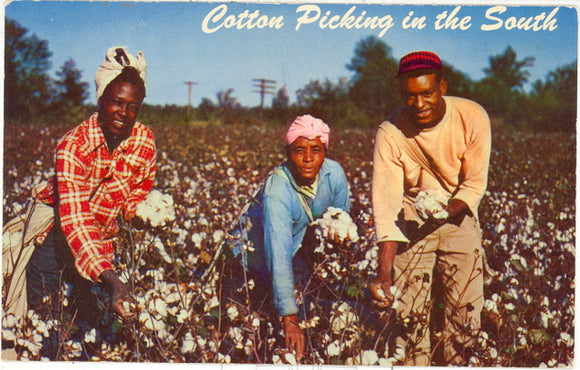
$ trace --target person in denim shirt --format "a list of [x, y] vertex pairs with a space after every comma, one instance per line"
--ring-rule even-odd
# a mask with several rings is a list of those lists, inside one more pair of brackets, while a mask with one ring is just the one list
[[299, 309], [294, 296], [297, 264], [311, 261], [297, 261], [299, 251], [310, 247], [304, 240], [309, 224], [314, 220], [321, 217], [328, 207], [336, 207], [346, 212], [350, 210], [349, 190], [346, 176], [340, 164], [326, 157], [329, 133], [329, 128], [324, 122], [309, 115], [296, 117], [287, 133], [287, 160], [272, 172], [259, 192], [252, 207], [246, 213], [251, 225], [248, 232], [248, 238], [252, 243], [254, 251], [245, 255], [247, 267], [260, 284], [271, 286], [277, 311], [282, 318], [286, 345], [289, 349], [295, 350], [298, 362], [302, 358], [305, 346], [305, 336], [299, 325], [297, 316]]

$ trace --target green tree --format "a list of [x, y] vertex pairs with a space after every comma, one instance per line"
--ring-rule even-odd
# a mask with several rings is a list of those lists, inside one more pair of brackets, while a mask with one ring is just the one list
[[76, 62], [72, 59], [68, 59], [56, 73], [57, 78], [54, 82], [55, 90], [55, 96], [51, 104], [50, 110], [52, 114], [48, 118], [51, 120], [58, 119], [59, 122], [69, 123], [80, 119], [87, 114], [88, 108], [84, 105], [85, 101], [88, 97], [88, 93], [89, 83], [81, 81], [82, 76], [82, 72], [76, 68]]
[[337, 84], [327, 79], [323, 82], [316, 80], [311, 80], [304, 88], [297, 90], [297, 104], [308, 113], [323, 120], [330, 125], [337, 124], [335, 125], [351, 126], [354, 124], [366, 124], [366, 121], [360, 120], [361, 113], [348, 97], [349, 87], [349, 82], [347, 78], [340, 78]]
[[553, 130], [575, 131], [576, 127], [577, 97], [577, 61], [558, 68], [547, 75], [546, 82], [538, 80], [533, 85], [533, 89], [530, 95], [528, 106], [531, 108], [530, 123], [535, 129], [555, 131]]
[[448, 91], [448, 95], [452, 95], [467, 98], [473, 98], [475, 87], [475, 83], [464, 73], [454, 69], [452, 66], [443, 61], [442, 64], [442, 74], [447, 82]]
[[272, 100], [272, 108], [267, 112], [267, 118], [271, 121], [279, 123], [286, 123], [292, 119], [292, 114], [293, 112], [290, 108], [290, 100], [287, 89], [286, 85], [283, 85], [278, 91]]
[[218, 111], [223, 123], [229, 124], [233, 124], [238, 122], [236, 118], [236, 112], [241, 109], [241, 105], [236, 98], [232, 96], [234, 89], [230, 88], [226, 90], [222, 90], [218, 91], [217, 95], [217, 99]]
[[530, 73], [525, 67], [532, 67], [536, 58], [531, 57], [527, 57], [522, 60], [517, 60], [516, 52], [509, 45], [503, 54], [489, 57], [490, 67], [483, 70], [489, 78], [501, 81], [510, 89], [518, 88], [521, 89], [528, 80]]
[[278, 91], [275, 97], [273, 98], [272, 103], [272, 108], [279, 110], [284, 110], [288, 108], [289, 106], [289, 98], [287, 90], [286, 85], [284, 85]]
[[530, 73], [526, 68], [533, 66], [534, 58], [528, 57], [518, 61], [517, 54], [510, 45], [503, 54], [489, 57], [490, 66], [482, 71], [486, 72], [486, 77], [476, 84], [473, 98], [485, 107], [490, 115], [497, 117], [506, 122], [508, 126], [515, 127], [521, 127], [527, 123], [530, 112], [524, 109], [525, 106], [526, 96], [522, 89], [524, 84], [528, 81]]
[[352, 85], [349, 92], [349, 96], [356, 106], [367, 115], [369, 119], [378, 122], [384, 119], [392, 111], [402, 104], [398, 88], [393, 88], [398, 85], [396, 78], [396, 74], [398, 67], [398, 63], [392, 56], [392, 50], [386, 43], [374, 36], [370, 36], [359, 41], [355, 46], [354, 55], [351, 60], [350, 64], [346, 65], [347, 69], [354, 72], [352, 79]]
[[216, 108], [215, 104], [211, 99], [207, 98], [202, 98], [202, 100], [198, 108], [201, 118], [205, 120], [210, 120], [213, 116], [213, 115], [217, 108]]
[[5, 78], [4, 82], [5, 104], [4, 112], [7, 120], [27, 121], [44, 113], [50, 103], [52, 94], [50, 87], [50, 77], [46, 74], [51, 66], [49, 58], [53, 55], [48, 48], [48, 42], [40, 39], [35, 35], [27, 36], [28, 30], [12, 19], [6, 19], [5, 28]]
[[341, 95], [346, 94], [344, 87], [334, 83], [328, 79], [321, 83], [319, 80], [312, 80], [304, 87], [296, 91], [297, 99], [297, 103], [300, 107], [304, 107], [312, 115], [323, 120], [328, 123], [334, 120], [334, 114], [339, 104], [338, 101]]
[[83, 105], [88, 96], [89, 83], [81, 81], [82, 77], [82, 72], [76, 68], [76, 62], [72, 59], [70, 59], [64, 63], [60, 70], [56, 72], [58, 78], [55, 82], [57, 86], [58, 92], [57, 100], [68, 104]]

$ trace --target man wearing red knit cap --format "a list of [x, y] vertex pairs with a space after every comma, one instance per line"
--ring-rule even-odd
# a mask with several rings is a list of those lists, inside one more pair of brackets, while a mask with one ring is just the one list
[[471, 356], [471, 348], [480, 327], [480, 318], [483, 305], [483, 276], [485, 264], [478, 218], [478, 207], [486, 189], [491, 145], [491, 135], [488, 115], [481, 106], [470, 100], [446, 95], [448, 86], [441, 73], [441, 61], [436, 54], [425, 51], [409, 53], [401, 59], [398, 74], [404, 105], [379, 127], [375, 142], [372, 192], [374, 217], [379, 248], [379, 265], [376, 278], [369, 286], [372, 296], [382, 306], [395, 308], [401, 328], [395, 344], [405, 349], [405, 365], [431, 366], [430, 313], [432, 306], [431, 287], [436, 283], [445, 314], [444, 332], [435, 334], [443, 342], [445, 362], [449, 364], [467, 365]]

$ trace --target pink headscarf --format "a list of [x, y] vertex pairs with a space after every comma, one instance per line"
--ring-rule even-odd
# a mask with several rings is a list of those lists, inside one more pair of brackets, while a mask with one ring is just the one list
[[320, 119], [314, 117], [310, 115], [304, 115], [296, 118], [289, 128], [286, 135], [286, 140], [287, 144], [291, 144], [299, 137], [304, 137], [310, 140], [314, 139], [318, 136], [324, 145], [328, 147], [330, 129], [328, 125]]

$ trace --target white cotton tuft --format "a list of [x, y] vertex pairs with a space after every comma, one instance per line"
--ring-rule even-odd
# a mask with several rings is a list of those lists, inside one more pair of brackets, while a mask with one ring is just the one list
[[416, 199], [414, 206], [420, 216], [424, 219], [428, 219], [432, 218], [439, 219], [445, 219], [448, 217], [448, 213], [446, 209], [449, 199], [448, 195], [442, 189], [430, 189], [428, 190], [420, 191]]
[[165, 226], [169, 222], [174, 221], [176, 217], [174, 206], [174, 202], [172, 196], [168, 194], [164, 194], [157, 190], [152, 190], [147, 197], [147, 198], [138, 204], [136, 210], [136, 216], [143, 220], [144, 222], [148, 223], [153, 227]]
[[317, 235], [327, 238], [333, 238], [336, 234], [341, 242], [345, 241], [356, 242], [360, 239], [357, 230], [357, 225], [352, 220], [348, 213], [336, 207], [329, 207], [320, 219], [314, 221], [313, 223], [317, 228]]

